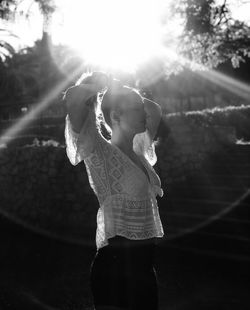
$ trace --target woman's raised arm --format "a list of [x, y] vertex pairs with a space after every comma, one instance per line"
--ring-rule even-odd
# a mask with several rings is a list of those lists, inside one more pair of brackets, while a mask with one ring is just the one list
[[145, 97], [143, 101], [144, 103], [144, 108], [147, 116], [146, 123], [146, 127], [150, 136], [151, 140], [153, 141], [157, 132], [158, 126], [159, 126], [162, 115], [162, 111], [160, 105], [153, 101], [146, 98]]
[[96, 100], [97, 93], [99, 89], [97, 85], [93, 84], [83, 84], [76, 86], [70, 87], [66, 92], [64, 96], [64, 100], [66, 101], [67, 112], [74, 132], [79, 133], [84, 123], [88, 116], [89, 109], [94, 109], [94, 103]]
[[77, 133], [79, 133], [88, 115], [90, 109], [94, 109], [94, 106], [97, 100], [97, 93], [103, 90], [103, 89], [107, 84], [107, 77], [105, 73], [99, 72], [94, 72], [89, 76], [88, 76], [82, 81], [80, 85], [75, 86], [68, 88], [64, 96], [64, 100], [66, 101], [66, 106], [70, 121], [72, 125], [72, 129]]
[[88, 156], [94, 151], [99, 135], [98, 129], [96, 123], [96, 108], [98, 92], [102, 91], [104, 87], [103, 74], [96, 73], [89, 76], [83, 81], [83, 84], [71, 87], [65, 92], [64, 99], [66, 103], [67, 111], [65, 122], [65, 132], [66, 152], [70, 161], [74, 165], [76, 165]]

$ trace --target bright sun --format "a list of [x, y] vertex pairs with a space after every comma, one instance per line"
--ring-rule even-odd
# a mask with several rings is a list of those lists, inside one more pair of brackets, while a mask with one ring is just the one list
[[55, 43], [65, 43], [76, 49], [81, 55], [86, 60], [91, 64], [101, 65], [106, 67], [128, 71], [133, 71], [137, 65], [156, 55], [161, 51], [162, 45], [163, 28], [160, 23], [163, 10], [166, 10], [166, 1], [160, 0], [84, 0], [65, 1], [58, 0], [58, 5], [62, 13], [63, 19], [61, 23], [61, 27], [52, 27], [52, 33]]

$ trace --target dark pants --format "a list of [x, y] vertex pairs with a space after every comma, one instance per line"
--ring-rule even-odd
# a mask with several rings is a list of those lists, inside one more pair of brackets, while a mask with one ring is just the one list
[[155, 270], [153, 266], [154, 261], [155, 239], [141, 240], [129, 240], [123, 237], [117, 236], [108, 240], [110, 244], [98, 250], [91, 265], [91, 286], [95, 308], [98, 309], [102, 306], [111, 306], [123, 309], [136, 310], [158, 310], [158, 294], [156, 274]]

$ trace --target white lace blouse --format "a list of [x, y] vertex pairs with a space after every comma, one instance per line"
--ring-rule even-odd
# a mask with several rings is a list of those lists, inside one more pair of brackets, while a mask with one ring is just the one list
[[[97, 219], [96, 242], [97, 249], [108, 245], [108, 239], [118, 235], [134, 240], [145, 239], [156, 237], [162, 237], [164, 233], [158, 210], [156, 195], [162, 196], [163, 192], [161, 186], [160, 180], [154, 169], [140, 152], [140, 147], [135, 150], [143, 165], [147, 174], [140, 168], [126, 155], [117, 147], [113, 145], [102, 136], [96, 125], [96, 116], [94, 111], [90, 111], [87, 119], [79, 134], [75, 133], [72, 128], [68, 114], [66, 117], [65, 130], [66, 152], [69, 159], [72, 165], [77, 165], [80, 161], [84, 160], [90, 184], [99, 201], [99, 208], [97, 214]], [[140, 135], [136, 139], [140, 141]]]

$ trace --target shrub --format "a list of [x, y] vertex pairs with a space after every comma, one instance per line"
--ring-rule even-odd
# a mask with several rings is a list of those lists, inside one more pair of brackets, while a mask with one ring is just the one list
[[178, 113], [166, 114], [165, 118], [170, 128], [174, 127], [179, 124], [183, 126], [195, 128], [208, 127], [214, 127], [218, 126], [225, 127], [232, 127], [235, 129], [237, 139], [250, 140], [250, 105], [245, 106], [243, 105], [241, 106], [230, 106], [223, 108], [218, 108], [208, 109], [200, 111], [195, 111], [183, 113]]

